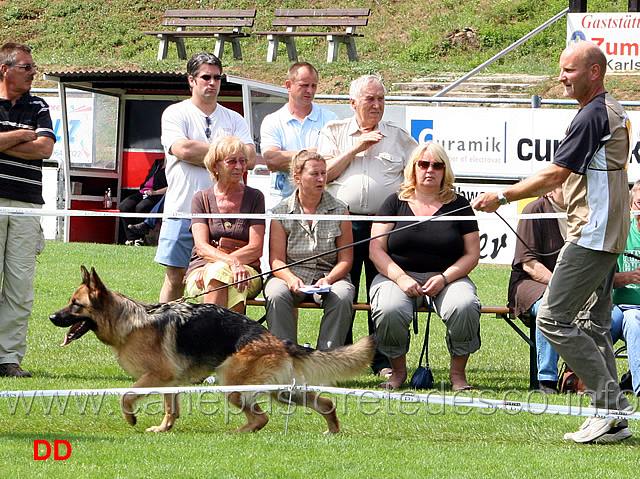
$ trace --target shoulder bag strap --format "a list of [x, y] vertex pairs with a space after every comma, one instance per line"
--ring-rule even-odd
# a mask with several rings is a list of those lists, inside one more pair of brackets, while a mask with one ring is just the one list
[[[429, 298], [429, 309], [427, 322], [426, 326], [425, 335], [423, 346], [419, 362], [419, 368], [422, 364], [423, 359], [425, 359], [425, 365], [428, 369], [429, 365], [428, 356], [428, 346], [430, 323], [431, 316], [433, 309], [433, 298]], [[418, 300], [414, 299], [414, 328], [417, 328], [417, 301]]]

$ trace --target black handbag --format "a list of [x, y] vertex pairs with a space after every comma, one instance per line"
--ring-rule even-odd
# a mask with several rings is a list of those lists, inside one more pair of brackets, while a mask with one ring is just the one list
[[[429, 330], [431, 315], [433, 308], [433, 300], [430, 299], [429, 309], [424, 341], [418, 367], [412, 376], [410, 383], [410, 387], [413, 389], [432, 389], [434, 384], [434, 378], [429, 365], [428, 356], [428, 348]], [[414, 300], [414, 329], [417, 334], [417, 301]], [[425, 366], [422, 366], [423, 357], [425, 360]]]

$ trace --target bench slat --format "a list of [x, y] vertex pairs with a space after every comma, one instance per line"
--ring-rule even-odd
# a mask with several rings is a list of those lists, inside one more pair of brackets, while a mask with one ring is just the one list
[[164, 17], [174, 17], [187, 18], [191, 17], [196, 18], [200, 17], [205, 18], [210, 17], [233, 18], [255, 18], [256, 14], [256, 9], [250, 10], [210, 10], [196, 9], [192, 10], [188, 9], [174, 9], [164, 11]]
[[296, 31], [292, 32], [280, 31], [267, 31], [261, 32], [255, 31], [251, 33], [254, 35], [278, 36], [282, 37], [311, 36], [332, 36], [355, 37], [364, 37], [364, 34], [351, 33], [347, 33], [343, 31], [339, 32], [312, 32]]
[[[482, 314], [509, 314], [509, 309], [505, 306], [482, 306]], [[264, 298], [256, 298], [252, 299], [248, 299], [246, 304], [249, 306], [258, 306], [263, 307], [267, 304]], [[370, 311], [371, 307], [369, 303], [353, 303], [353, 309], [357, 311]], [[321, 309], [321, 306], [312, 302], [302, 302], [295, 306], [298, 308]], [[422, 307], [418, 312], [428, 312], [428, 308]]]
[[286, 27], [297, 26], [315, 26], [338, 27], [342, 26], [346, 27], [365, 26], [369, 23], [367, 18], [346, 18], [334, 19], [312, 18], [275, 18], [272, 23], [273, 26], [282, 26]]
[[180, 19], [168, 18], [163, 21], [163, 26], [186, 27], [225, 27], [229, 28], [242, 27], [251, 27], [255, 24], [253, 19], [248, 19], [244, 20], [240, 19], [223, 20], [203, 19]]
[[149, 35], [175, 37], [202, 37], [202, 38], [218, 36], [223, 36], [243, 38], [251, 36], [249, 33], [235, 32], [227, 30], [217, 31], [202, 31], [198, 30], [186, 31], [178, 31], [173, 30], [169, 31], [154, 31], [142, 32], [145, 34]]
[[275, 9], [275, 17], [298, 17], [302, 16], [317, 17], [337, 17], [360, 16], [370, 16], [370, 9]]

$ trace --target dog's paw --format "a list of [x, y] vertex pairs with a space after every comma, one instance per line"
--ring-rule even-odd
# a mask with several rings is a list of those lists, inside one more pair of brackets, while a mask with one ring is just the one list
[[170, 429], [172, 428], [168, 427], [165, 427], [161, 425], [157, 425], [159, 426], [152, 426], [146, 429], [146, 432], [152, 432], [159, 433], [166, 432]]
[[135, 426], [137, 422], [137, 417], [133, 414], [131, 414], [123, 413], [123, 416], [127, 423], [132, 426]]

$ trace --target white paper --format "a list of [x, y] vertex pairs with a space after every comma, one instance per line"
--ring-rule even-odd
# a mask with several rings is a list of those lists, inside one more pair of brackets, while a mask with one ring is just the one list
[[322, 293], [326, 293], [330, 291], [331, 289], [331, 285], [304, 285], [299, 288], [299, 291], [306, 294]]

